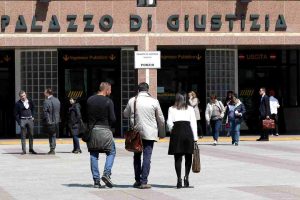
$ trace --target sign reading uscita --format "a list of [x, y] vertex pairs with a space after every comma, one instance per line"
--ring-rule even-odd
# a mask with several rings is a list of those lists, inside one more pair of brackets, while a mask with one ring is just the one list
[[159, 51], [135, 51], [135, 69], [160, 69], [161, 67], [161, 52]]

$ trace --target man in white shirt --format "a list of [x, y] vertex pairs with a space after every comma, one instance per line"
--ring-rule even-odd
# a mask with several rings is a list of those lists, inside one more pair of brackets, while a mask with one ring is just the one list
[[280, 105], [278, 101], [274, 96], [275, 96], [275, 92], [274, 90], [270, 90], [269, 94], [270, 98], [269, 99], [270, 103], [271, 119], [273, 119], [275, 122], [275, 128], [276, 129], [272, 130], [272, 134], [276, 136], [279, 136], [278, 129], [278, 109], [280, 106]]

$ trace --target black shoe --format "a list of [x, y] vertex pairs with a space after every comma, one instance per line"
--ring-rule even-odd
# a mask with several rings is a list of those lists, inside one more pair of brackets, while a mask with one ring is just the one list
[[107, 187], [112, 188], [113, 186], [113, 184], [109, 176], [107, 175], [103, 175], [101, 179], [102, 179], [102, 180], [105, 184]]
[[21, 155], [25, 155], [26, 153], [26, 151], [22, 151]]
[[263, 141], [263, 138], [261, 136], [260, 138], [255, 141]]
[[100, 180], [94, 180], [94, 188], [101, 188]]
[[72, 150], [72, 153], [75, 153], [76, 150], [74, 150], [76, 149]]
[[188, 177], [185, 176], [184, 179], [184, 187], [189, 187], [189, 181]]
[[141, 185], [141, 183], [136, 181], [133, 185], [134, 188], [139, 188]]
[[47, 153], [50, 155], [55, 155], [55, 151], [53, 150], [51, 150]]
[[236, 146], [238, 146], [238, 143], [236, 142], [233, 144]]
[[29, 149], [29, 153], [32, 154], [37, 154], [32, 148], [30, 151]]
[[177, 187], [178, 189], [182, 188], [182, 179], [178, 179], [177, 183]]

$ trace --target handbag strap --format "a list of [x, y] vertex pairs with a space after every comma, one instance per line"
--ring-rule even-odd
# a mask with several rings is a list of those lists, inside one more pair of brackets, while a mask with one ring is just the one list
[[134, 118], [133, 129], [135, 127], [136, 123], [136, 108], [137, 96], [135, 96], [134, 105]]

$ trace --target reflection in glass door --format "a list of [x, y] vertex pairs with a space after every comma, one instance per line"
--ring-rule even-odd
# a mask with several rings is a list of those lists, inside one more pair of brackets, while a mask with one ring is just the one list
[[65, 69], [65, 93], [66, 93], [68, 98], [85, 98], [87, 93], [87, 69]]

